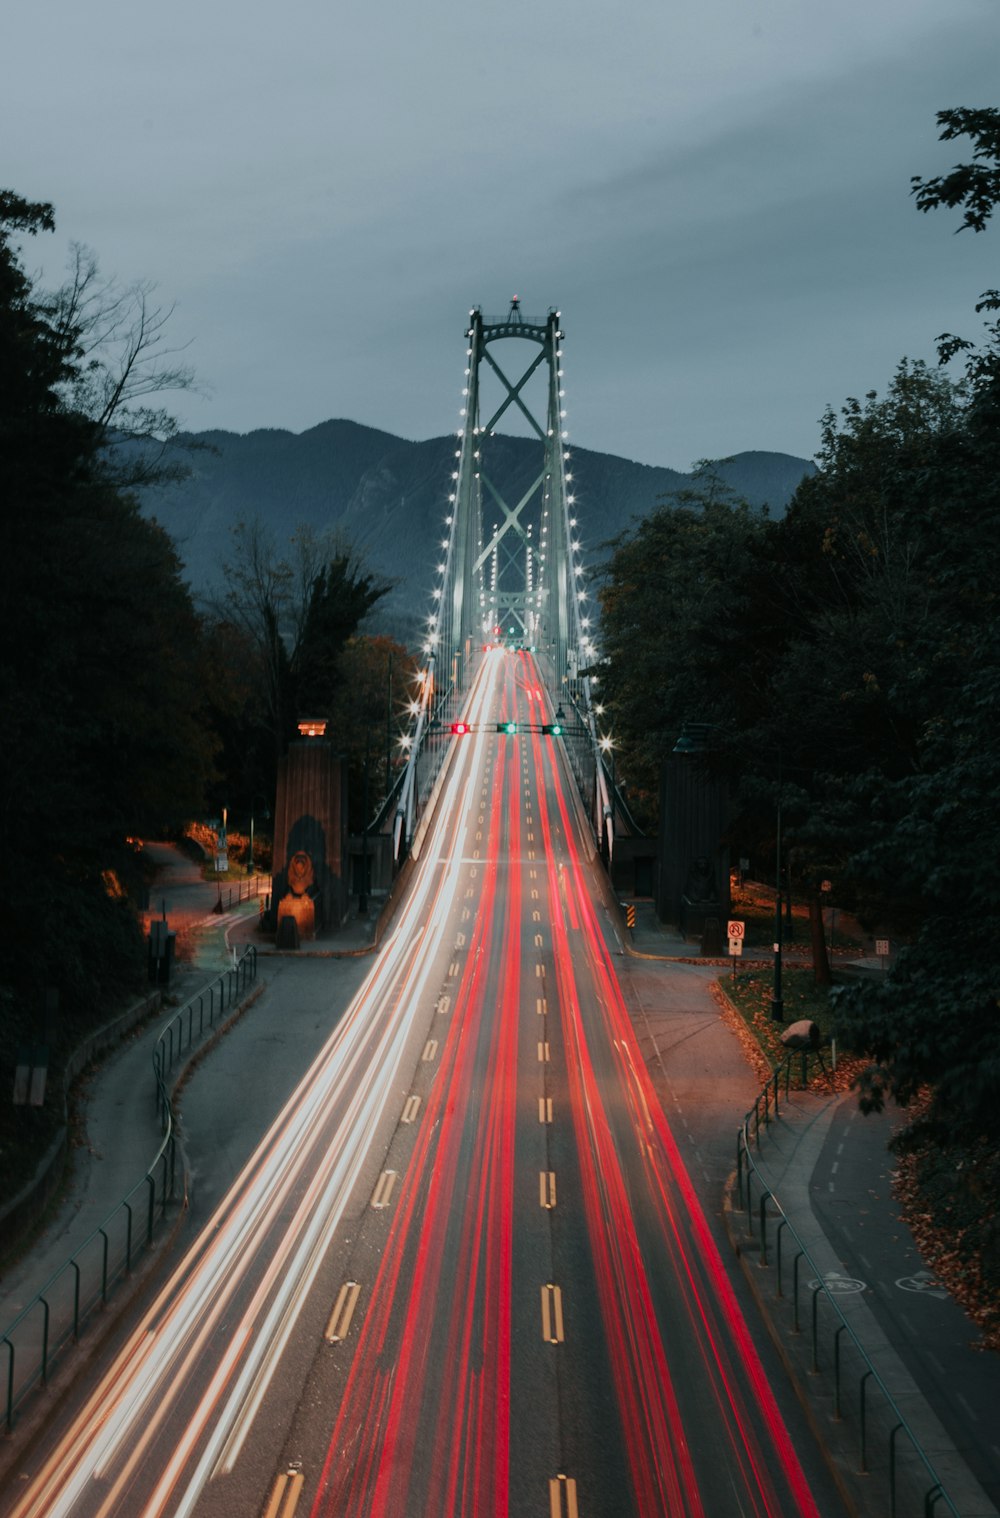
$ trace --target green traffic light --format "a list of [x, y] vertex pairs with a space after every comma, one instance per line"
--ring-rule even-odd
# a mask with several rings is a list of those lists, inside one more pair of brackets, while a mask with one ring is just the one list
[[499, 733], [504, 733], [508, 735], [515, 735], [518, 729], [516, 721], [509, 721], [505, 723], [498, 723], [495, 730]]

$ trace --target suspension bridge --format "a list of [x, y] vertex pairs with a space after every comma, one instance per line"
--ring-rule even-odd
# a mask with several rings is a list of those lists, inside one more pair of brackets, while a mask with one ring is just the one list
[[[551, 308], [543, 319], [526, 315], [515, 295], [505, 316], [487, 316], [477, 306], [469, 312], [459, 419], [450, 479], [442, 482], [444, 517], [439, 561], [425, 621], [419, 691], [409, 733], [405, 734], [406, 765], [376, 825], [392, 830], [394, 859], [398, 864], [414, 845], [422, 813], [452, 738], [468, 728], [467, 704], [481, 659], [499, 647], [531, 656], [546, 690], [550, 721], [542, 725], [564, 743], [596, 838], [608, 859], [614, 851], [615, 814], [605, 763], [609, 740], [599, 737], [591, 671], [598, 656], [593, 612], [586, 587], [568, 431], [561, 313]], [[519, 483], [516, 498], [491, 466], [491, 443], [503, 419], [520, 421], [537, 447], [528, 481]]]

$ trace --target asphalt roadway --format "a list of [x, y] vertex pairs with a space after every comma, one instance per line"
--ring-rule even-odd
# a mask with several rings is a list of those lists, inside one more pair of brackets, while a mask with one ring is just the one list
[[[962, 1518], [995, 1513], [1000, 1502], [1000, 1361], [977, 1347], [978, 1331], [925, 1268], [891, 1195], [890, 1119], [861, 1118], [851, 1096], [799, 1093], [764, 1132], [754, 1154], [761, 1173], [828, 1283], [835, 1281], [850, 1321], [931, 1458]], [[859, 1473], [855, 1428], [832, 1414], [827, 1377], [813, 1374], [807, 1334], [790, 1331], [787, 1301], [775, 1298], [773, 1257], [766, 1269], [733, 1191], [737, 1125], [757, 1094], [758, 1082], [711, 992], [719, 967], [684, 961], [691, 949], [657, 924], [651, 910], [640, 903], [636, 930], [618, 958], [622, 983], [641, 1046], [694, 1184], [760, 1339], [771, 1378], [789, 1373], [827, 1451], [840, 1492], [859, 1514], [888, 1513], [883, 1485]], [[372, 923], [353, 919], [330, 945], [339, 957], [261, 955], [265, 992], [198, 1064], [183, 1093], [182, 1120], [191, 1181], [189, 1206], [172, 1248], [192, 1236], [285, 1099], [365, 974]], [[0, 1326], [9, 1323], [139, 1179], [158, 1145], [150, 1057], [162, 1016], [134, 1034], [87, 1082], [83, 1097], [87, 1143], [76, 1148], [68, 1190], [44, 1232], [0, 1281]], [[174, 997], [183, 1001], [230, 962], [232, 945], [253, 936], [256, 904], [221, 917], [211, 911], [217, 893], [175, 854], [165, 853], [154, 905], [165, 901], [171, 922], [183, 915], [189, 959], [175, 977]], [[0, 1445], [0, 1482], [16, 1478], [18, 1451], [86, 1358], [76, 1350]], [[101, 1319], [83, 1339], [83, 1350], [101, 1335]]]

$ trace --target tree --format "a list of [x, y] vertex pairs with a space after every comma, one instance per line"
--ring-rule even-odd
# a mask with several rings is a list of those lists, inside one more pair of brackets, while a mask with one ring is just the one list
[[741, 657], [730, 641], [748, 594], [753, 594], [745, 573], [751, 546], [766, 531], [766, 519], [729, 491], [706, 460], [697, 466], [695, 486], [671, 498], [609, 545], [613, 553], [601, 573], [600, 597], [605, 664], [600, 667], [600, 692], [617, 745], [619, 774], [626, 778], [631, 807], [647, 826], [656, 826], [661, 765], [688, 719], [721, 723], [739, 677]]
[[[933, 1097], [921, 1128], [952, 1142], [995, 1141], [1000, 1131], [1000, 1000], [987, 924], [995, 918], [995, 863], [1000, 847], [995, 791], [1000, 752], [996, 715], [1000, 705], [1000, 671], [995, 648], [1000, 605], [1000, 333], [993, 323], [984, 349], [947, 336], [940, 340], [942, 361], [966, 349], [967, 405], [954, 426], [941, 433], [926, 472], [926, 555], [936, 614], [934, 648], [928, 650], [922, 684], [927, 693], [917, 772], [886, 783], [876, 801], [878, 825], [856, 866], [888, 881], [904, 882], [922, 906], [918, 930], [882, 986], [856, 988], [841, 994], [840, 1016], [845, 1033], [875, 1059], [862, 1089], [863, 1106], [880, 1107], [889, 1094], [905, 1104], [925, 1085]], [[914, 182], [919, 208], [965, 206], [963, 226], [982, 231], [1000, 199], [1000, 111], [942, 111], [943, 137], [973, 136], [976, 162], [935, 180]], [[990, 290], [976, 309], [998, 309], [1000, 297]]]
[[121, 887], [135, 862], [127, 835], [179, 822], [199, 806], [213, 754], [198, 707], [202, 657], [201, 631], [170, 540], [108, 473], [99, 422], [70, 404], [86, 348], [81, 334], [51, 298], [37, 292], [23, 269], [14, 238], [53, 229], [52, 207], [0, 193], [0, 432], [9, 502], [0, 608], [6, 633], [0, 664], [0, 695], [6, 712], [0, 751], [0, 794], [4, 846], [0, 859], [0, 905], [4, 926], [0, 979], [5, 990], [32, 1002], [40, 984], [61, 987], [73, 1016], [91, 1016], [106, 994], [139, 975], [143, 961], [136, 914]]
[[233, 534], [233, 555], [223, 566], [225, 593], [212, 609], [218, 630], [236, 631], [253, 662], [254, 673], [246, 711], [267, 739], [268, 785], [273, 784], [274, 767], [297, 730], [296, 723], [303, 716], [330, 716], [342, 684], [340, 660], [347, 643], [390, 587], [364, 568], [350, 547], [334, 534], [317, 535], [309, 527], [300, 527], [290, 541], [291, 556], [283, 557], [273, 536], [257, 520], [238, 523]]
[[942, 207], [964, 206], [963, 222], [958, 230], [971, 229], [976, 232], [982, 232], [1000, 199], [1000, 110], [993, 108], [977, 109], [959, 108], [938, 112], [937, 120], [942, 129], [939, 135], [942, 141], [968, 136], [974, 141], [973, 163], [955, 166], [948, 174], [925, 180], [919, 176], [913, 176], [911, 184], [918, 208], [923, 212]]
[[409, 727], [409, 698], [416, 682], [419, 664], [404, 646], [384, 635], [353, 636], [344, 647], [338, 661], [339, 683], [330, 714], [332, 730], [348, 764], [351, 830], [359, 832], [363, 825], [364, 770], [367, 761], [369, 814], [388, 793], [395, 779], [402, 752], [398, 744], [401, 730]]

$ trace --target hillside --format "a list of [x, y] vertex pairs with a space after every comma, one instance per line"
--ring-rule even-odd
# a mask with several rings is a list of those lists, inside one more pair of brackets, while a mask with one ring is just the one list
[[[330, 420], [300, 434], [264, 428], [245, 435], [213, 431], [180, 438], [191, 473], [183, 482], [144, 493], [143, 511], [156, 517], [176, 540], [191, 585], [198, 593], [210, 593], [220, 580], [220, 567], [230, 550], [232, 529], [238, 521], [259, 518], [283, 544], [301, 523], [318, 530], [340, 529], [373, 569], [395, 583], [379, 621], [403, 636], [423, 609], [438, 558], [456, 445], [453, 435], [416, 443], [347, 420]], [[572, 470], [581, 538], [591, 564], [603, 558], [603, 546], [664, 499], [690, 484], [690, 475], [576, 447], [572, 449]], [[722, 477], [753, 504], [781, 514], [801, 477], [813, 467], [808, 461], [778, 453], [746, 452], [718, 466]], [[500, 435], [490, 440], [487, 471], [507, 500], [518, 500], [537, 472], [538, 446], [524, 439]]]

